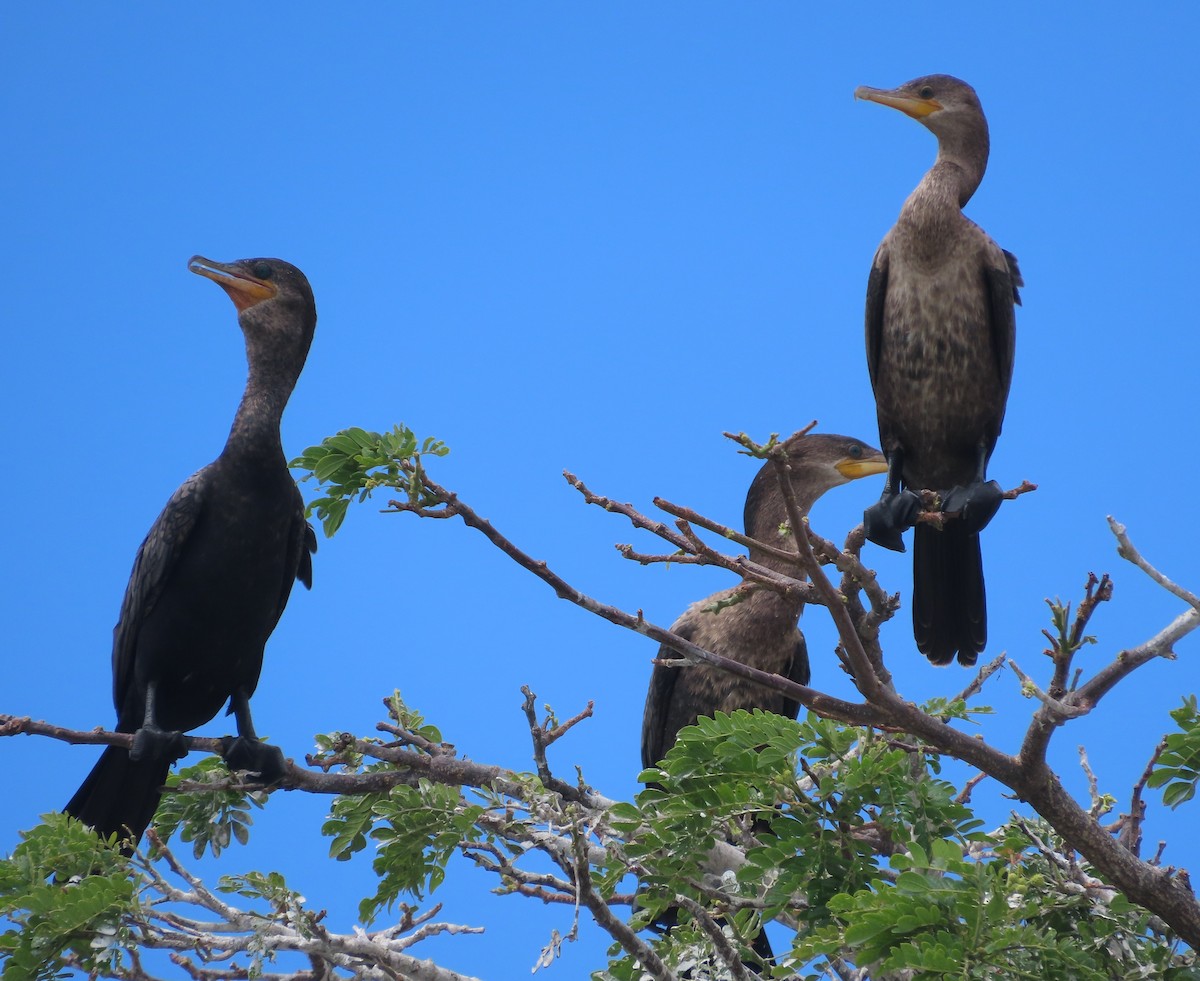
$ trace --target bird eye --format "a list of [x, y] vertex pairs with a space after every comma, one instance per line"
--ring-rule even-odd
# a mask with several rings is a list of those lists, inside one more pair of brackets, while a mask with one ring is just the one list
[[929, 99], [933, 98], [934, 92], [931, 86], [925, 85], [919, 91], [919, 97], [923, 99]]
[[260, 262], [255, 264], [252, 268], [253, 275], [260, 279], [269, 280], [272, 276], [272, 269], [266, 262]]
[[849, 454], [851, 457], [858, 458], [862, 457], [862, 449], [860, 446], [856, 445], [850, 448]]

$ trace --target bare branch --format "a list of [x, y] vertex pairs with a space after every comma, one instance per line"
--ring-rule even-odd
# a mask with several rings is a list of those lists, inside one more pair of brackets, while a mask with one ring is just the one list
[[988, 777], [987, 773], [979, 772], [966, 781], [961, 791], [956, 795], [955, 799], [958, 803], [967, 804], [970, 802], [973, 791], [977, 785]]
[[1091, 805], [1088, 813], [1095, 821], [1112, 809], [1111, 801], [1107, 799], [1100, 793], [1097, 779], [1091, 767], [1085, 747], [1080, 745], [1078, 749], [1080, 765], [1083, 770], [1088, 783]]
[[1156, 583], [1200, 613], [1200, 597], [1173, 582], [1143, 558], [1128, 536], [1126, 526], [1118, 521], [1110, 515], [1107, 519], [1110, 529], [1118, 541], [1118, 555], [1135, 565], [1144, 572]]
[[[666, 629], [656, 626], [640, 616], [635, 617], [615, 607], [599, 602], [572, 586], [551, 570], [545, 562], [532, 559], [455, 495], [429, 480], [427, 491], [471, 528], [478, 531], [509, 557], [549, 585], [557, 595], [613, 623], [653, 639], [692, 660], [705, 663], [789, 695], [801, 704], [818, 711], [826, 717], [857, 725], [872, 725], [878, 717], [876, 710], [865, 704], [848, 702], [774, 674], [767, 673], [734, 660], [707, 651]], [[406, 501], [391, 501], [390, 506], [397, 512], [415, 510]], [[687, 547], [685, 541], [669, 537], [675, 535], [659, 523], [669, 540], [679, 541], [680, 547]], [[609, 509], [626, 513], [626, 507], [614, 505]]]
[[763, 553], [785, 561], [797, 562], [796, 553], [754, 539], [729, 527], [718, 523], [685, 506], [675, 504], [661, 497], [654, 497], [652, 503], [663, 511], [689, 523], [713, 532], [748, 549], [753, 548], [759, 550]]
[[586, 803], [587, 795], [556, 777], [552, 774], [545, 755], [546, 748], [585, 718], [591, 717], [594, 702], [589, 702], [585, 710], [566, 723], [549, 730], [538, 723], [535, 712], [535, 695], [528, 686], [522, 686], [521, 691], [526, 696], [521, 706], [526, 716], [534, 747], [534, 757], [538, 775], [544, 785], [568, 800]]
[[708, 561], [700, 556], [679, 552], [659, 554], [642, 553], [635, 550], [631, 544], [615, 544], [615, 548], [625, 558], [644, 566], [654, 564], [674, 564], [683, 565], [687, 564], [702, 565], [708, 565]]
[[[1043, 705], [1045, 720], [1056, 726], [1066, 721], [1086, 715], [1091, 709], [1085, 707], [1068, 705], [1045, 692], [1010, 658], [1007, 663], [1021, 681], [1023, 694], [1037, 698]], [[1023, 757], [1032, 758], [1032, 754], [1022, 753]]]
[[956, 699], [964, 702], [968, 701], [982, 690], [983, 686], [989, 678], [1005, 664], [1006, 655], [1002, 653], [980, 667], [975, 677], [959, 694]]
[[752, 977], [743, 964], [740, 957], [729, 942], [720, 925], [702, 905], [687, 897], [681, 896], [677, 898], [679, 905], [688, 911], [712, 943], [715, 950], [729, 972], [729, 976], [736, 981], [752, 981]]
[[[1142, 838], [1142, 826], [1145, 817], [1146, 807], [1142, 794], [1160, 756], [1168, 745], [1165, 736], [1157, 744], [1142, 773], [1132, 789], [1129, 812], [1120, 816], [1115, 824], [1120, 844], [1137, 857], [1140, 853]], [[1160, 845], [1159, 851], [1152, 863], [1157, 865], [1162, 850]]]
[[[27, 716], [0, 714], [0, 737], [20, 735], [37, 735], [46, 736], [75, 745], [96, 745], [115, 746], [132, 749], [134, 734], [110, 732], [99, 727], [86, 731], [74, 730], [41, 721], [36, 721]], [[217, 738], [185, 736], [187, 750], [220, 755], [222, 749], [221, 740]]]
[[[417, 918], [408, 918], [398, 931], [394, 926], [381, 931], [332, 934], [320, 922], [321, 916], [289, 903], [283, 916], [268, 917], [242, 911], [220, 899], [181, 864], [169, 848], [151, 829], [147, 835], [155, 852], [165, 860], [171, 872], [188, 884], [189, 892], [176, 889], [139, 853], [134, 862], [146, 873], [165, 901], [214, 913], [218, 921], [200, 921], [175, 908], [163, 913], [152, 904], [148, 915], [159, 926], [134, 925], [138, 948], [201, 952], [205, 962], [224, 962], [239, 954], [255, 959], [289, 951], [307, 956], [312, 964], [345, 970], [365, 979], [401, 978], [416, 981], [470, 981], [464, 975], [405, 953], [406, 949], [423, 940], [439, 934], [481, 933], [482, 928], [430, 921], [438, 907]], [[256, 976], [260, 973], [229, 963], [223, 963], [218, 977], [230, 978]], [[210, 977], [208, 971], [180, 958], [175, 960], [195, 977]], [[332, 977], [323, 970], [312, 977]], [[398, 936], [402, 929], [410, 931], [407, 936]]]
[[652, 974], [657, 981], [677, 981], [676, 976], [649, 945], [642, 941], [627, 924], [616, 918], [604, 900], [595, 890], [592, 884], [590, 864], [582, 834], [577, 828], [573, 835], [574, 861], [571, 868], [578, 887], [581, 901], [589, 910], [600, 926], [621, 945], [624, 950], [638, 961], [641, 966]]
[[616, 502], [606, 497], [593, 494], [580, 479], [568, 471], [564, 471], [563, 475], [567, 482], [582, 494], [586, 503], [600, 507], [607, 511], [624, 515], [634, 526], [648, 531], [669, 542], [684, 552], [691, 552], [690, 543], [677, 532], [662, 522], [647, 518], [635, 509], [631, 504]]

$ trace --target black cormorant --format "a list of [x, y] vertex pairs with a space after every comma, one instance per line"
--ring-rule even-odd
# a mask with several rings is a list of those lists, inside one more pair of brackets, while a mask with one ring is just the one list
[[914, 491], [938, 491], [943, 512], [956, 515], [939, 530], [922, 523], [914, 529], [914, 632], [918, 647], [934, 664], [974, 664], [986, 641], [986, 604], [978, 535], [1002, 501], [999, 485], [986, 479], [986, 466], [1001, 430], [1013, 369], [1017, 288], [1023, 284], [1015, 259], [961, 212], [983, 179], [989, 152], [988, 126], [975, 91], [963, 81], [947, 75], [929, 75], [888, 91], [860, 86], [855, 96], [898, 109], [920, 122], [938, 138], [938, 159], [903, 205], [898, 220], [881, 242], [870, 269], [865, 316], [867, 360], [876, 400], [881, 444], [890, 464], [883, 498], [864, 515], [869, 539], [902, 552], [900, 532], [912, 524], [920, 505]]
[[277, 259], [257, 258], [222, 264], [195, 256], [188, 269], [219, 283], [234, 302], [246, 347], [249, 375], [225, 448], [215, 460], [192, 476], [173, 494], [138, 551], [113, 634], [113, 690], [118, 732], [135, 733], [133, 751], [109, 746], [64, 810], [106, 836], [115, 832], [136, 842], [153, 817], [170, 764], [185, 753], [182, 733], [209, 722], [229, 701], [239, 736], [227, 742], [225, 756], [232, 768], [256, 771], [268, 782], [282, 774], [283, 754], [256, 739], [248, 704], [259, 678], [265, 644], [281, 615], [296, 579], [311, 587], [315, 534], [305, 520], [302, 499], [289, 472], [280, 437], [280, 418], [305, 362], [317, 319], [310, 283], [296, 267]]

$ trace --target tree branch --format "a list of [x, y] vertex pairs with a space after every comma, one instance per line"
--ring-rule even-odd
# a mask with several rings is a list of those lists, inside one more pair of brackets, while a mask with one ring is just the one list
[[[695, 661], [708, 664], [783, 693], [826, 717], [857, 725], [874, 725], [879, 715], [870, 705], [845, 701], [778, 675], [765, 672], [703, 649], [674, 633], [588, 596], [565, 581], [543, 561], [535, 560], [520, 549], [455, 495], [431, 481], [427, 481], [427, 491], [444, 506], [445, 511], [461, 518], [466, 525], [478, 531], [519, 565], [547, 583], [559, 598], [567, 600], [617, 625], [648, 637]], [[394, 512], [412, 511], [417, 514], [421, 510], [405, 501], [394, 500], [388, 503]], [[660, 524], [667, 539], [674, 541], [673, 533]], [[687, 547], [686, 540], [679, 539], [680, 547]], [[615, 505], [612, 509], [627, 513]]]
[[[845, 659], [866, 704], [831, 704], [823, 694], [774, 676], [756, 679], [746, 667], [698, 650], [666, 631], [599, 604], [568, 586], [541, 563], [535, 563], [466, 508], [458, 511], [466, 523], [482, 531], [508, 555], [553, 586], [558, 594], [614, 622], [659, 640], [678, 652], [783, 691], [820, 715], [854, 724], [902, 730], [919, 736], [938, 752], [952, 755], [999, 780], [1026, 800], [1132, 900], [1157, 913], [1189, 944], [1200, 947], [1200, 911], [1186, 877], [1142, 863], [1114, 840], [1069, 795], [1037, 749], [1057, 720], [1089, 711], [1101, 697], [1132, 670], [1155, 657], [1170, 656], [1173, 643], [1200, 626], [1200, 608], [1194, 606], [1141, 646], [1121, 653], [1112, 664], [1050, 708], [1052, 700], [1046, 695], [1026, 737], [1027, 752], [1014, 758], [937, 720], [896, 696], [879, 653], [867, 649], [850, 614], [847, 599], [828, 580], [818, 562], [790, 486], [784, 454], [768, 446], [766, 453], [779, 476], [803, 569], [824, 598], [839, 634]], [[660, 524], [651, 530], [687, 551], [689, 542]], [[1123, 539], [1119, 539], [1123, 555], [1143, 568], [1135, 549]], [[431, 485], [437, 496], [459, 508], [463, 507], [442, 489]], [[1026, 481], [1012, 496], [1034, 489]], [[754, 446], [746, 437], [730, 436], [748, 446]], [[629, 516], [631, 509], [611, 508]], [[1191, 604], [1191, 594], [1181, 596]]]

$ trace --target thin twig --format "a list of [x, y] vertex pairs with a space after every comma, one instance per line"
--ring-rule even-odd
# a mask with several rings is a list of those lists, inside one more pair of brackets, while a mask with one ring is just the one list
[[752, 977], [743, 964], [740, 957], [729, 942], [720, 925], [703, 906], [688, 897], [677, 896], [678, 905], [687, 910], [713, 945], [714, 950], [721, 959], [731, 978], [735, 981], [752, 981]]
[[1133, 544], [1128, 535], [1126, 526], [1110, 515], [1107, 519], [1110, 529], [1118, 541], [1118, 555], [1135, 565], [1151, 578], [1154, 582], [1186, 603], [1200, 613], [1200, 597], [1175, 583], [1144, 559], [1140, 552]]
[[955, 700], [966, 702], [980, 692], [989, 677], [1004, 666], [1007, 657], [1005, 653], [1001, 653], [987, 663], [980, 667], [975, 677], [958, 695]]
[[[849, 702], [796, 683], [781, 676], [765, 672], [706, 650], [670, 631], [588, 596], [572, 586], [550, 569], [547, 563], [531, 558], [455, 495], [429, 480], [427, 491], [470, 527], [478, 531], [518, 564], [548, 584], [557, 595], [613, 623], [649, 637], [685, 656], [782, 692], [806, 707], [819, 711], [824, 716], [857, 725], [872, 725], [877, 718], [877, 710], [866, 704]], [[415, 510], [407, 501], [391, 501], [390, 506], [397, 512]]]

